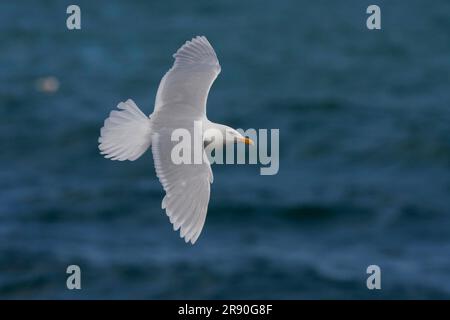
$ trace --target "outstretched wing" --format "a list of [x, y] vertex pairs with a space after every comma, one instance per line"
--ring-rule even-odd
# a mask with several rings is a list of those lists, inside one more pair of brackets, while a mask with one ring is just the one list
[[[209, 163], [206, 158], [201, 164], [175, 164], [172, 158], [172, 150], [177, 142], [171, 140], [172, 128], [165, 128], [158, 129], [158, 132], [153, 134], [152, 143], [152, 150], [156, 173], [166, 193], [162, 203], [162, 208], [165, 209], [175, 231], [180, 229], [180, 235], [187, 242], [195, 243], [201, 233], [206, 217], [210, 194], [210, 185], [213, 179], [211, 168]], [[185, 129], [191, 131], [188, 124]], [[201, 150], [203, 156], [203, 147]]]
[[[205, 118], [207, 97], [212, 84], [220, 72], [220, 66], [214, 50], [206, 38], [202, 36], [186, 42], [174, 55], [175, 63], [162, 79], [156, 96], [155, 109], [152, 115], [152, 150], [156, 173], [166, 193], [161, 205], [166, 212], [175, 230], [180, 229], [180, 235], [187, 242], [195, 243], [201, 233], [206, 217], [210, 194], [210, 183], [212, 183], [213, 177], [209, 162], [204, 156], [202, 131], [196, 132], [194, 121], [201, 121]], [[171, 139], [173, 131], [177, 129], [184, 129], [189, 133], [191, 146], [184, 151], [192, 151], [190, 164], [186, 163], [176, 164], [172, 158], [172, 151], [177, 142]], [[193, 144], [194, 140], [201, 142], [202, 164], [194, 164]]]
[[188, 112], [198, 115], [204, 115], [206, 112], [206, 104], [209, 91], [214, 81], [221, 70], [216, 54], [208, 40], [203, 36], [199, 36], [185, 43], [174, 55], [175, 61], [172, 67], [161, 80], [156, 96], [155, 107], [155, 112], [162, 108], [175, 108], [180, 111], [184, 108]]

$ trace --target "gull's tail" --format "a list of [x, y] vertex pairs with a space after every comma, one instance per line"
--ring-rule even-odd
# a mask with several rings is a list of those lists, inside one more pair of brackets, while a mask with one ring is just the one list
[[151, 145], [151, 123], [150, 118], [143, 113], [131, 99], [118, 104], [118, 110], [111, 111], [109, 117], [105, 120], [104, 125], [101, 129], [99, 140], [99, 148], [102, 154], [107, 158], [121, 161], [128, 160], [133, 161], [140, 157]]

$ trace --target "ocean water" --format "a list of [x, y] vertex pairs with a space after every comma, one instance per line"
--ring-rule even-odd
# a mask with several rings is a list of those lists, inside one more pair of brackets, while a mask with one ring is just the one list
[[[81, 31], [68, 31], [65, 25], [68, 1], [0, 1], [0, 298], [113, 299], [195, 299], [199, 298], [310, 299], [450, 298], [450, 1], [375, 1], [381, 8], [382, 30], [366, 30], [366, 9], [373, 1], [169, 1], [76, 1], [81, 8]], [[280, 170], [276, 176], [260, 176], [258, 165], [213, 165], [214, 179], [205, 229], [195, 246], [186, 245], [173, 230], [160, 205], [164, 193], [155, 175], [150, 151], [135, 162], [113, 162], [100, 157], [96, 144], [103, 121], [119, 101], [131, 98], [147, 113], [152, 112], [155, 93], [160, 79], [173, 62], [172, 55], [183, 42], [197, 35], [206, 35], [216, 50], [223, 70], [208, 96], [208, 118], [238, 128], [280, 128]], [[66, 267], [72, 264], [80, 265], [82, 290], [66, 289]], [[373, 263], [381, 267], [381, 290], [366, 289], [366, 268]]]

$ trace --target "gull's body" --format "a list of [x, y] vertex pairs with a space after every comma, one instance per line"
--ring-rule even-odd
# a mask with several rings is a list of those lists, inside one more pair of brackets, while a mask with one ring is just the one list
[[[214, 144], [233, 143], [237, 140], [247, 143], [252, 143], [249, 139], [245, 138], [235, 130], [229, 127], [209, 121], [206, 116], [206, 106], [209, 90], [221, 70], [218, 60], [213, 48], [205, 37], [196, 37], [191, 41], [187, 41], [174, 55], [175, 61], [172, 67], [161, 80], [155, 100], [154, 112], [147, 118], [131, 99], [118, 104], [120, 111], [114, 110], [105, 121], [99, 140], [101, 153], [113, 160], [137, 160], [151, 145], [156, 173], [166, 193], [161, 205], [166, 212], [175, 230], [180, 229], [180, 235], [187, 242], [195, 243], [201, 232], [205, 221], [210, 195], [210, 185], [213, 180], [213, 176], [210, 164], [207, 160], [199, 164], [174, 164], [171, 158], [171, 152], [176, 142], [171, 139], [172, 131], [182, 128], [189, 131], [195, 140], [194, 134], [201, 134], [201, 141], [208, 139], [204, 131], [211, 129], [220, 131], [224, 137], [223, 141], [215, 141]], [[202, 124], [202, 132], [198, 133], [193, 127], [196, 122]]]

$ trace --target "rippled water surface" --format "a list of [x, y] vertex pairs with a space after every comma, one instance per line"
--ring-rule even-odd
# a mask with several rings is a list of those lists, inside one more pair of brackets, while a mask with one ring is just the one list
[[[368, 31], [365, 24], [368, 1], [176, 1], [155, 3], [148, 1], [78, 1], [82, 12], [82, 31], [68, 31], [65, 26], [67, 1], [1, 1], [0, 8], [0, 298], [141, 298], [365, 298], [450, 298], [450, 2], [442, 1], [378, 1], [382, 11], [382, 31]], [[173, 61], [171, 56], [184, 41], [200, 34], [205, 34], [216, 49], [223, 70], [209, 94], [208, 118], [238, 128], [280, 128], [280, 170], [276, 176], [261, 176], [257, 165], [214, 166], [214, 181], [206, 226], [195, 247], [181, 241], [161, 209], [162, 188], [156, 178], [150, 151], [136, 162], [108, 162], [98, 154], [97, 138], [104, 119], [118, 102], [132, 97], [146, 113], [151, 113], [158, 82]], [[82, 268], [82, 291], [67, 291], [65, 268], [72, 263]], [[366, 267], [374, 263], [382, 268], [382, 290], [374, 292], [366, 289]], [[53, 79], [46, 93], [39, 79]]]

